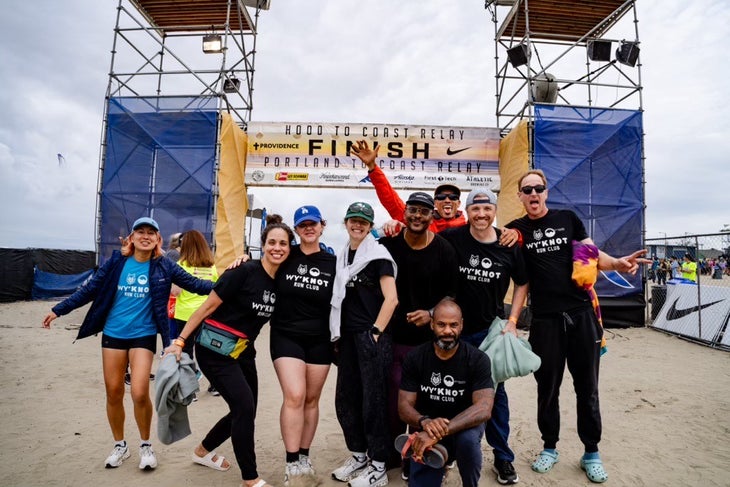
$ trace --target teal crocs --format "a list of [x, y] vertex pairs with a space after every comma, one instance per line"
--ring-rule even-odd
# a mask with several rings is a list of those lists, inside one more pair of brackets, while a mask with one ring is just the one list
[[555, 464], [559, 462], [559, 453], [556, 451], [543, 450], [537, 457], [535, 461], [531, 465], [532, 470], [539, 473], [546, 473], [552, 469]]
[[591, 482], [597, 483], [601, 483], [605, 482], [609, 478], [603, 466], [602, 461], [600, 458], [589, 459], [581, 458], [580, 465], [581, 469], [585, 470], [586, 475]]

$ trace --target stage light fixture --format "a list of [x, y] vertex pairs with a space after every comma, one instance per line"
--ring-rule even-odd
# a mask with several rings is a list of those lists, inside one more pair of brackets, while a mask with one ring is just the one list
[[611, 53], [612, 41], [604, 40], [589, 40], [587, 43], [587, 51], [589, 59], [593, 61], [602, 61], [606, 62], [611, 60]]
[[516, 46], [507, 50], [508, 61], [513, 65], [511, 66], [516, 67], [527, 64], [530, 57], [530, 50], [528, 44], [520, 44]]
[[203, 44], [202, 48], [204, 53], [209, 54], [222, 52], [222, 39], [220, 35], [216, 34], [208, 34], [203, 37]]
[[225, 79], [223, 86], [223, 91], [226, 93], [235, 93], [239, 91], [241, 83], [241, 80], [233, 76], [232, 77]]
[[549, 73], [544, 73], [535, 77], [532, 83], [531, 90], [533, 101], [539, 103], [556, 103], [558, 92], [558, 88], [555, 76]]
[[616, 51], [616, 60], [621, 63], [627, 65], [631, 67], [635, 66], [637, 62], [640, 50], [637, 42], [621, 41], [619, 48]]

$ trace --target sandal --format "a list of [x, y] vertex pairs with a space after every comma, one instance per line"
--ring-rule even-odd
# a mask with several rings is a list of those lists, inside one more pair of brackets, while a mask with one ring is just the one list
[[600, 458], [590, 459], [581, 458], [580, 463], [581, 469], [585, 471], [586, 475], [591, 482], [600, 483], [607, 482], [608, 476], [603, 466], [602, 460]]
[[[225, 459], [222, 455], [217, 455], [215, 451], [212, 451], [202, 457], [199, 456], [193, 452], [192, 457], [192, 462], [220, 471], [226, 471], [230, 469], [230, 462], [228, 466], [223, 466]], [[213, 461], [213, 458], [217, 456], [217, 460]]]
[[559, 462], [559, 453], [556, 451], [554, 452], [546, 450], [543, 450], [537, 457], [535, 461], [531, 465], [532, 470], [538, 473], [546, 473], [552, 469], [555, 464]]
[[[425, 450], [421, 460], [413, 460], [435, 469], [439, 469], [443, 468], [448, 460], [448, 453], [445, 447], [437, 443]], [[410, 435], [406, 434], [402, 434], [395, 438], [394, 447], [400, 452], [403, 459], [412, 459], [413, 451], [411, 446], [417, 434], [417, 432]]]

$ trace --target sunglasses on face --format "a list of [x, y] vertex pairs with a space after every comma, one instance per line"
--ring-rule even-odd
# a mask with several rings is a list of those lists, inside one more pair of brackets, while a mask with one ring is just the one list
[[352, 203], [348, 208], [347, 213], [361, 213], [369, 217], [374, 217], [374, 211], [370, 206], [363, 203]]
[[407, 208], [406, 206], [406, 212], [411, 215], [415, 215], [419, 214], [425, 217], [427, 217], [431, 215], [433, 211], [432, 209], [423, 207], [408, 206]]
[[525, 186], [520, 189], [520, 190], [523, 194], [528, 195], [532, 194], [533, 190], [538, 194], [542, 194], [546, 189], [546, 185], [537, 185], [533, 186]]
[[439, 194], [434, 197], [435, 200], [439, 201], [443, 201], [447, 199], [451, 201], [455, 201], [459, 200], [459, 196], [455, 194], [451, 193], [449, 194]]

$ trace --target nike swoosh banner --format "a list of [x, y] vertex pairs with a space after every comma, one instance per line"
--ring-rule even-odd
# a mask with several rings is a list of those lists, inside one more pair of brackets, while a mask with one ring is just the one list
[[382, 124], [295, 122], [249, 122], [247, 131], [249, 138], [245, 174], [246, 186], [283, 186], [308, 187], [371, 188], [371, 183], [366, 178], [368, 169], [351, 151], [352, 143], [365, 139], [371, 147], [379, 146], [377, 162], [395, 189], [432, 190], [440, 184], [451, 183], [463, 190], [479, 187], [499, 188], [498, 162], [500, 136], [498, 128], [437, 126], [421, 126]]
[[[700, 300], [698, 300], [698, 286], [689, 284], [676, 284], [667, 286], [667, 297], [655, 321], [653, 326], [673, 333], [715, 343], [730, 313], [730, 287], [708, 286], [702, 286], [700, 290]], [[700, 312], [701, 314], [701, 333], [700, 330]]]

